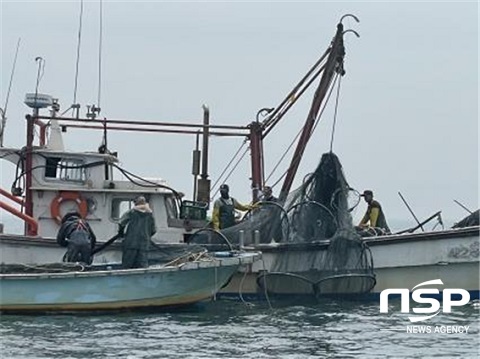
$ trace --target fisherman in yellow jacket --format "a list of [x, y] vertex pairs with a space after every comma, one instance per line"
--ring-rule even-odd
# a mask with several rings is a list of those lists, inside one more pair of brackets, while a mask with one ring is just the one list
[[387, 233], [391, 233], [386, 220], [385, 215], [379, 202], [373, 199], [373, 192], [370, 190], [365, 190], [361, 195], [364, 199], [368, 206], [367, 210], [360, 223], [359, 222], [359, 227], [372, 227], [380, 228]]
[[214, 203], [212, 218], [213, 227], [215, 230], [219, 230], [227, 228], [235, 225], [235, 210], [247, 211], [254, 207], [248, 205], [244, 205], [240, 203], [235, 199], [229, 196], [229, 186], [226, 184], [222, 184], [220, 187], [220, 191], [221, 197], [217, 199]]

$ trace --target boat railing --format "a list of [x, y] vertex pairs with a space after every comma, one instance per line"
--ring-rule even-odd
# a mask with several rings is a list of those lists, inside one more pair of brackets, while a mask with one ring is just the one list
[[[36, 236], [38, 233], [38, 222], [32, 217], [23, 213], [22, 211], [10, 205], [2, 200], [0, 200], [0, 208], [1, 208], [7, 211], [18, 218], [19, 218], [29, 225], [30, 231], [30, 235]], [[0, 187], [0, 195], [4, 196], [23, 207], [24, 205], [24, 201], [16, 197]]]
[[434, 219], [437, 219], [439, 223], [443, 226], [443, 222], [441, 218], [441, 212], [443, 211], [439, 211], [429, 217], [425, 220], [417, 225], [417, 226], [410, 228], [394, 233], [395, 234], [413, 233], [415, 231], [421, 227], [424, 232], [423, 228], [423, 225], [427, 224], [429, 222]]

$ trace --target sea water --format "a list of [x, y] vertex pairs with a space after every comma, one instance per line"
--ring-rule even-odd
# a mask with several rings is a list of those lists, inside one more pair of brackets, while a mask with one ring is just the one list
[[[408, 315], [400, 313], [400, 302], [393, 300], [388, 314], [380, 313], [378, 302], [327, 300], [303, 302], [298, 300], [245, 303], [241, 301], [218, 300], [177, 310], [99, 314], [67, 315], [1, 315], [0, 320], [0, 357], [12, 359], [27, 358], [140, 358], [144, 359], [163, 358], [300, 358], [478, 358], [480, 342], [479, 322], [480, 318], [478, 300], [461, 307], [455, 307], [451, 313], [441, 313], [430, 320], [414, 324], [419, 328], [431, 327], [430, 333], [425, 329], [412, 331]], [[435, 332], [434, 328], [461, 327], [468, 327], [468, 332]]]

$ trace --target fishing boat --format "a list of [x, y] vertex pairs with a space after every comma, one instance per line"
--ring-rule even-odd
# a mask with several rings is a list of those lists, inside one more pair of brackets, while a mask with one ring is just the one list
[[[480, 250], [478, 212], [473, 213], [452, 228], [415, 233], [431, 219], [439, 220], [438, 213], [413, 228], [393, 234], [375, 235], [380, 232], [372, 229], [370, 237], [361, 237], [352, 223], [347, 198], [351, 191], [346, 184], [338, 159], [334, 154], [326, 153], [314, 174], [295, 193], [282, 210], [269, 204], [256, 215], [252, 215], [243, 222], [224, 231], [232, 243], [251, 250], [260, 250], [263, 254], [263, 261], [254, 266], [247, 276], [257, 294], [267, 291], [271, 295], [285, 296], [302, 295], [319, 297], [326, 296], [344, 296], [362, 298], [378, 298], [382, 291], [391, 288], [414, 288], [417, 284], [440, 278], [445, 286], [438, 289], [440, 293], [445, 288], [460, 288], [468, 291], [471, 299], [479, 298], [480, 268]], [[209, 239], [199, 234], [189, 239], [195, 243], [208, 243]], [[225, 292], [233, 292], [234, 287], [226, 287]], [[280, 231], [274, 229], [280, 227]]]
[[222, 252], [210, 253], [203, 251], [178, 258], [168, 263], [150, 265], [148, 268], [122, 269], [120, 264], [109, 264], [88, 266], [81, 263], [55, 263], [30, 266], [23, 264], [1, 266], [0, 283], [0, 310], [4, 313], [95, 311], [120, 310], [187, 305], [212, 298], [230, 279], [239, 268], [248, 266], [261, 257], [259, 253]]
[[[264, 254], [264, 263], [256, 267], [249, 275], [257, 293], [267, 292], [278, 295], [296, 295], [300, 294], [319, 296], [343, 295], [369, 297], [378, 297], [383, 290], [391, 288], [408, 288], [412, 290], [417, 284], [438, 278], [442, 280], [446, 288], [460, 288], [470, 291], [470, 298], [479, 298], [480, 277], [479, 228], [478, 211], [472, 214], [477, 220], [463, 221], [465, 225], [434, 231], [414, 232], [435, 218], [441, 223], [440, 211], [411, 229], [387, 235], [371, 228], [371, 236], [363, 237], [354, 227], [350, 213], [359, 204], [360, 194], [347, 183], [339, 160], [332, 151], [325, 153], [315, 171], [305, 176], [302, 185], [294, 190], [290, 190], [307, 144], [318, 122], [324, 106], [338, 79], [344, 75], [344, 35], [353, 30], [344, 30], [341, 20], [328, 50], [280, 105], [271, 111], [263, 122], [258, 125], [259, 138], [263, 139], [271, 131], [271, 127], [281, 119], [292, 98], [296, 98], [305, 81], [310, 82], [309, 76], [313, 73], [322, 73], [319, 83], [313, 97], [313, 101], [279, 194], [279, 203], [265, 203], [264, 210], [258, 210], [242, 223], [222, 231], [233, 243], [259, 250]], [[252, 188], [261, 187], [264, 182], [262, 163], [263, 153], [258, 156], [252, 155]], [[209, 240], [195, 235], [192, 239], [204, 244]], [[256, 146], [251, 137], [251, 148], [262, 148], [262, 141]]]
[[[54, 242], [62, 215], [72, 210], [78, 210], [101, 239], [115, 235], [119, 214], [131, 207], [133, 199], [140, 194], [146, 196], [153, 208], [158, 231], [153, 240], [158, 246], [174, 246], [184, 242], [201, 244], [213, 250], [234, 246], [247, 250], [263, 252], [263, 262], [255, 264], [246, 272], [238, 273], [221, 292], [226, 295], [238, 295], [240, 282], [245, 295], [262, 296], [267, 292], [273, 295], [378, 295], [382, 290], [393, 287], [410, 288], [423, 281], [441, 278], [447, 287], [459, 287], [470, 291], [472, 298], [479, 297], [479, 224], [464, 227], [422, 232], [409, 231], [397, 234], [362, 237], [355, 232], [350, 213], [360, 197], [343, 176], [340, 163], [331, 151], [323, 156], [317, 169], [305, 177], [301, 187], [291, 190], [301, 160], [331, 94], [344, 74], [344, 36], [349, 33], [359, 36], [354, 30], [343, 28], [342, 20], [353, 15], [345, 15], [338, 24], [335, 35], [327, 49], [299, 82], [275, 108], [261, 109], [255, 120], [245, 126], [215, 125], [210, 123], [208, 107], [204, 107], [203, 119], [193, 123], [131, 121], [98, 118], [98, 109], [90, 108], [86, 118], [60, 116], [58, 101], [50, 96], [37, 93], [27, 95], [25, 103], [34, 110], [27, 117], [27, 137], [25, 149], [0, 147], [1, 158], [15, 163], [19, 169], [11, 191], [1, 190], [0, 194], [21, 208], [16, 208], [2, 200], [0, 207], [25, 221], [25, 233], [21, 235], [0, 234], [1, 262], [33, 264], [59, 261], [65, 251]], [[265, 186], [263, 142], [290, 109], [317, 79], [318, 83], [309, 113], [300, 133], [276, 203], [260, 202], [259, 208], [246, 215], [237, 225], [218, 232], [209, 229], [206, 214], [212, 200], [208, 168], [209, 137], [214, 136], [237, 136], [246, 138], [250, 148], [252, 203], [258, 203], [260, 190]], [[191, 201], [185, 200], [178, 191], [164, 181], [142, 178], [119, 166], [118, 155], [107, 147], [107, 134], [111, 131], [129, 131], [202, 135], [202, 150], [196, 147], [193, 152], [194, 193]], [[102, 146], [95, 152], [66, 152], [62, 145], [62, 132], [78, 129], [101, 130], [104, 135]], [[120, 261], [120, 243], [114, 243], [94, 257], [97, 264]], [[121, 181], [112, 176], [117, 170], [129, 180]], [[49, 115], [42, 114], [45, 108], [51, 110]], [[265, 115], [261, 122], [259, 114]]]

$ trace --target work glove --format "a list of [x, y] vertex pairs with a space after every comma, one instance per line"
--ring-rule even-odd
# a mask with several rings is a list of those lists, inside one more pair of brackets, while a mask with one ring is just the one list
[[123, 227], [119, 227], [118, 232], [119, 233], [117, 233], [119, 237], [124, 237], [124, 229]]

